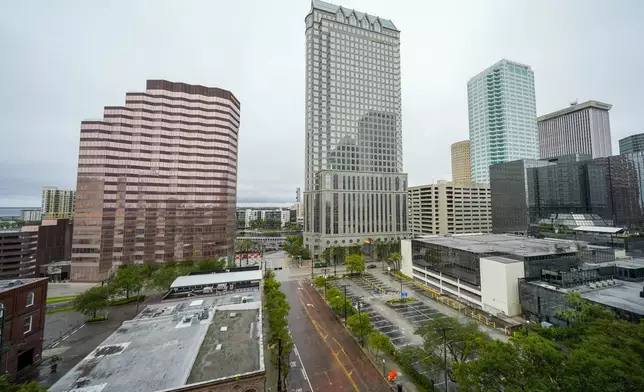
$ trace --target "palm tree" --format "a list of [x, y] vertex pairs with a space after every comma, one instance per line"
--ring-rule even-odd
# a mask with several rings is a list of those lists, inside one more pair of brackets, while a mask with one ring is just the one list
[[[238, 244], [238, 249], [241, 254], [242, 255], [246, 255], [247, 266], [248, 264], [249, 253], [253, 246], [254, 245], [252, 241], [248, 239], [242, 239]], [[240, 268], [241, 266], [241, 255], [240, 257]]]
[[387, 261], [389, 262], [387, 263], [391, 263], [394, 265], [394, 269], [397, 271], [401, 270], [400, 269], [400, 263], [402, 259], [401, 254], [399, 253], [391, 253], [388, 257]]
[[346, 253], [346, 248], [344, 247], [339, 246], [333, 248], [334, 269], [334, 274], [338, 275], [337, 274], [337, 267], [338, 261], [343, 262], [344, 262], [344, 258]]
[[331, 257], [333, 253], [333, 247], [328, 247], [322, 252], [320, 256], [325, 262], [328, 265], [331, 259]]

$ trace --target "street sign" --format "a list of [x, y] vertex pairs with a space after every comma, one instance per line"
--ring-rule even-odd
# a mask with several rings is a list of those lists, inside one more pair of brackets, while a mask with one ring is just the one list
[[401, 294], [403, 298], [406, 298], [407, 296], [407, 292], [402, 292]]

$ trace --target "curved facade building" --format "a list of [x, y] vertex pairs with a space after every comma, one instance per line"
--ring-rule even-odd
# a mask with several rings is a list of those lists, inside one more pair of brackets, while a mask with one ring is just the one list
[[470, 154], [470, 143], [468, 139], [451, 144], [452, 181], [456, 183], [471, 183]]
[[232, 93], [223, 89], [148, 79], [146, 92], [126, 94], [126, 106], [107, 106], [102, 121], [84, 121], [81, 125], [75, 220], [73, 239], [71, 278], [80, 281], [95, 281], [105, 279], [112, 267], [121, 264], [160, 263], [170, 260], [213, 258], [231, 255], [234, 250], [238, 135], [240, 120], [240, 103]]

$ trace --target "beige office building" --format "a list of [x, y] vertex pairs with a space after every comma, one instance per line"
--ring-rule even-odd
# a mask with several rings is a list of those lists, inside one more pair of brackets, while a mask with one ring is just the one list
[[443, 181], [433, 184], [409, 187], [408, 193], [409, 215], [409, 225], [413, 236], [474, 233], [489, 233], [492, 229], [491, 221], [490, 188], [488, 184], [467, 184]]
[[47, 186], [42, 189], [41, 205], [42, 219], [48, 219], [69, 218], [73, 217], [75, 210], [75, 196], [76, 192], [73, 190], [65, 190]]
[[454, 143], [451, 146], [452, 181], [456, 183], [471, 183], [470, 154], [470, 144], [469, 140], [465, 140]]

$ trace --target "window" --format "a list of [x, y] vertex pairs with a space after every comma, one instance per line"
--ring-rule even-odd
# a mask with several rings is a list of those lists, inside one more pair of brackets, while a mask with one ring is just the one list
[[27, 295], [27, 298], [26, 307], [32, 306], [34, 304], [34, 300], [35, 296], [33, 292], [29, 292]]
[[31, 331], [32, 327], [32, 316], [30, 316], [24, 319], [24, 334], [28, 333]]

